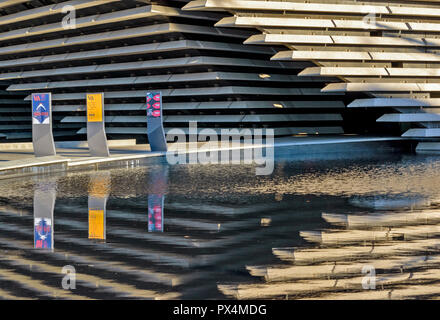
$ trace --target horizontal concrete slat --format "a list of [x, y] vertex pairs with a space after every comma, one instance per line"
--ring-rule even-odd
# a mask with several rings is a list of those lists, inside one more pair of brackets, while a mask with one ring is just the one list
[[406, 113], [404, 114], [386, 114], [381, 117], [376, 121], [381, 122], [394, 122], [398, 123], [411, 122], [440, 122], [440, 114], [432, 113]]
[[140, 54], [148, 54], [182, 50], [191, 49], [198, 49], [218, 51], [270, 54], [275, 54], [274, 49], [267, 47], [253, 47], [230, 43], [220, 43], [205, 41], [180, 40], [178, 41], [171, 41], [145, 44], [111, 48], [95, 50], [74, 52], [52, 55], [48, 55], [6, 60], [0, 61], [0, 67], [15, 67], [35, 64], [39, 65], [57, 62], [77, 61], [83, 59], [91, 59], [120, 56], [126, 56]]
[[[179, 89], [171, 89], [161, 90], [163, 96], [170, 97], [206, 96], [219, 95], [232, 95], [236, 94], [247, 95], [262, 95], [275, 96], [296, 95], [300, 96], [304, 95], [317, 96], [322, 95], [328, 96], [328, 94], [322, 93], [320, 88], [281, 88], [259, 87], [254, 87], [229, 86], [225, 87], [214, 87]], [[104, 95], [107, 99], [116, 98], [128, 98], [145, 97], [148, 91], [146, 90], [134, 90], [130, 91], [114, 91], [108, 92]], [[52, 99], [55, 101], [84, 100], [86, 95], [85, 93], [67, 93], [65, 94], [53, 94]], [[334, 95], [343, 95], [340, 93], [330, 93]], [[30, 95], [25, 99], [30, 101]]]
[[[0, 80], [22, 79], [36, 77], [45, 77], [65, 75], [96, 74], [103, 73], [128, 71], [161, 69], [195, 66], [200, 66], [221, 65], [245, 67], [258, 67], [265, 68], [284, 69], [287, 66], [278, 62], [270, 62], [264, 63], [260, 60], [246, 59], [230, 58], [212, 57], [201, 56], [197, 57], [180, 58], [157, 60], [151, 60], [132, 62], [94, 65], [75, 67], [41, 70], [4, 73], [0, 73]], [[301, 69], [309, 65], [298, 62], [287, 64], [288, 67]]]
[[171, 33], [179, 33], [202, 34], [214, 36], [222, 36], [243, 39], [250, 34], [246, 32], [230, 30], [222, 31], [218, 29], [209, 27], [185, 25], [181, 24], [167, 23], [165, 24], [159, 24], [151, 26], [142, 27], [92, 34], [67, 38], [63, 38], [51, 40], [9, 46], [0, 48], [0, 55], [27, 52], [55, 48], [60, 46], [65, 47], [77, 45], [94, 44], [101, 42], [113, 41], [138, 37], [154, 36], [155, 35]]
[[[343, 127], [335, 126], [333, 127], [288, 127], [284, 128], [280, 127], [274, 128], [275, 134], [278, 136], [287, 135], [310, 134], [308, 135], [325, 134], [340, 134], [344, 133]], [[107, 127], [106, 130], [107, 134], [147, 134], [147, 128], [133, 127]], [[221, 129], [230, 130], [229, 128], [207, 128], [213, 130], [219, 134], [221, 134]], [[80, 130], [79, 129], [78, 134], [87, 134], [86, 128], [84, 128]], [[188, 128], [179, 128], [181, 130], [186, 134], [190, 133]], [[176, 128], [165, 128], [166, 135], [167, 133]], [[198, 133], [202, 132], [205, 128], [198, 128], [197, 131]]]
[[293, 75], [289, 75], [271, 74], [264, 77], [258, 74], [246, 73], [220, 72], [207, 72], [203, 73], [192, 73], [134, 77], [103, 79], [64, 81], [54, 81], [43, 83], [33, 82], [31, 83], [12, 85], [7, 88], [12, 91], [27, 90], [56, 89], [70, 87], [87, 87], [131, 85], [142, 84], [179, 83], [209, 81], [236, 81], [279, 82], [286, 82], [290, 83], [295, 82], [314, 82], [323, 81], [323, 79], [315, 78], [300, 77]]

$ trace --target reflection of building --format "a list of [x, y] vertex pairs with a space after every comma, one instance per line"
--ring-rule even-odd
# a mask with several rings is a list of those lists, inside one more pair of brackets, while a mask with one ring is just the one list
[[[320, 77], [299, 77], [298, 72], [315, 65], [308, 61], [271, 61], [270, 58], [280, 50], [279, 46], [263, 46], [243, 44], [245, 40], [259, 33], [254, 29], [218, 28], [213, 25], [228, 14], [218, 12], [182, 11], [185, 1], [118, 1], [114, 0], [84, 1], [33, 1], [7, 2], [0, 23], [0, 81], [5, 81], [9, 91], [23, 95], [38, 91], [49, 91], [53, 93], [55, 136], [83, 139], [86, 133], [85, 92], [105, 92], [107, 134], [112, 137], [145, 137], [146, 131], [145, 93], [150, 90], [162, 91], [164, 98], [164, 121], [166, 130], [177, 127], [188, 128], [188, 121], [198, 121], [199, 127], [216, 129], [235, 127], [251, 128], [258, 127], [275, 128], [276, 135], [309, 134], [341, 134], [345, 131], [362, 133], [375, 127], [375, 112], [363, 111], [361, 119], [355, 112], [346, 111], [345, 107], [352, 97], [341, 92], [323, 93], [320, 88], [340, 80]], [[61, 23], [67, 14], [63, 12], [63, 3], [76, 8], [76, 29], [63, 28]], [[0, 114], [0, 121], [7, 115]], [[360, 128], [359, 123], [369, 127]]]
[[428, 207], [431, 203], [431, 199], [427, 197], [410, 195], [406, 194], [401, 195], [392, 197], [388, 196], [355, 197], [350, 199], [350, 203], [355, 206], [361, 208], [367, 208], [379, 210], [388, 210], [408, 208], [409, 209]]
[[[176, 180], [171, 180], [166, 199], [166, 233], [148, 233], [148, 193], [157, 187], [164, 192], [166, 186], [153, 181], [152, 168], [137, 173], [137, 178], [128, 179], [132, 187], [128, 188], [119, 181], [127, 178], [132, 170], [112, 171], [111, 188], [105, 187], [107, 178], [99, 179], [84, 173], [71, 175], [66, 187], [58, 180], [58, 191], [69, 196], [57, 198], [56, 214], [56, 251], [33, 250], [32, 214], [23, 210], [0, 210], [0, 249], [15, 253], [0, 258], [0, 275], [6, 275], [10, 285], [1, 288], [8, 294], [20, 297], [26, 296], [49, 297], [59, 288], [60, 265], [74, 265], [78, 273], [77, 290], [59, 297], [80, 298], [209, 298], [218, 299], [226, 297], [251, 298], [259, 291], [259, 298], [328, 298], [350, 293], [355, 297], [369, 294], [361, 290], [362, 268], [365, 264], [377, 267], [379, 290], [369, 293], [371, 297], [381, 298], [393, 290], [391, 298], [401, 295], [423, 297], [430, 292], [438, 294], [438, 278], [435, 269], [438, 264], [438, 214], [434, 211], [404, 211], [365, 215], [322, 215], [322, 208], [332, 208], [332, 212], [358, 212], [359, 208], [352, 206], [342, 197], [282, 194], [282, 198], [278, 195], [251, 195], [241, 194], [225, 198], [223, 194], [213, 194], [201, 203], [199, 193], [173, 193]], [[109, 189], [113, 192], [106, 213], [106, 242], [88, 240], [89, 223], [87, 190], [94, 191], [94, 195], [105, 195]], [[179, 178], [198, 187], [194, 182], [181, 173]], [[76, 195], [65, 191], [69, 188], [83, 190]], [[303, 230], [325, 230], [313, 232], [300, 232]], [[213, 179], [205, 170], [207, 179]], [[241, 186], [246, 179], [240, 179]], [[408, 294], [410, 288], [416, 289]], [[128, 190], [124, 196], [122, 190]]]
[[[320, 232], [301, 232], [301, 236], [317, 247], [311, 248], [276, 248], [272, 251], [280, 260], [287, 262], [283, 265], [248, 266], [249, 272], [254, 276], [262, 278], [264, 282], [249, 284], [222, 284], [218, 287], [225, 295], [240, 299], [270, 299], [275, 298], [310, 299], [342, 299], [346, 300], [369, 299], [401, 299], [438, 297], [440, 290], [439, 282], [440, 274], [438, 267], [440, 263], [440, 243], [438, 239], [440, 232], [440, 216], [434, 209], [424, 211], [394, 212], [366, 215], [345, 215], [323, 214], [324, 220], [333, 225], [332, 229]], [[374, 283], [374, 287], [365, 287], [366, 280]], [[374, 270], [373, 278], [369, 278], [371, 270]]]
[[[0, 248], [8, 248], [20, 253], [0, 261], [0, 275], [5, 270], [9, 270], [11, 282], [17, 284], [8, 293], [20, 297], [24, 293], [19, 289], [26, 284], [33, 296], [44, 297], [50, 296], [59, 289], [59, 281], [45, 282], [43, 287], [38, 286], [50, 275], [57, 279], [60, 270], [59, 265], [73, 265], [79, 272], [76, 292], [66, 292], [59, 297], [80, 298], [177, 298], [224, 297], [217, 291], [217, 283], [233, 270], [243, 270], [246, 263], [256, 264], [266, 262], [273, 246], [285, 243], [285, 237], [293, 235], [301, 223], [286, 223], [292, 219], [292, 209], [298, 201], [289, 201], [272, 203], [256, 200], [253, 204], [237, 207], [218, 203], [204, 204], [184, 198], [174, 199], [165, 204], [167, 233], [149, 233], [147, 229], [148, 219], [146, 212], [148, 201], [145, 194], [117, 200], [113, 199], [107, 211], [107, 242], [98, 242], [87, 239], [88, 229], [87, 198], [57, 199], [57, 224], [56, 251], [52, 253], [41, 252], [37, 255], [29, 251], [29, 232], [19, 227], [31, 220], [24, 212], [22, 216], [12, 213], [0, 212], [0, 232]], [[293, 219], [299, 221], [305, 220], [308, 226], [313, 211], [300, 211]], [[29, 276], [29, 263], [34, 271]]]

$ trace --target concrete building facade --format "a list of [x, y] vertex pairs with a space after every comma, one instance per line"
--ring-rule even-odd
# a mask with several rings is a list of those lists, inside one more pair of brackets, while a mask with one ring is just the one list
[[[276, 136], [304, 134], [382, 133], [400, 135], [403, 122], [413, 122], [416, 128], [405, 134], [416, 137], [427, 135], [435, 137], [435, 72], [428, 67], [435, 64], [436, 52], [422, 53], [416, 50], [435, 49], [435, 37], [428, 38], [427, 34], [435, 34], [435, 4], [411, 2], [409, 12], [389, 12], [389, 5], [376, 2], [367, 5], [377, 8], [379, 15], [374, 21], [385, 26], [365, 30], [358, 25], [365, 22], [366, 9], [354, 1], [190, 1], [79, 0], [63, 1], [22, 0], [18, 1], [0, 1], [0, 85], [4, 88], [0, 97], [0, 140], [25, 140], [31, 138], [30, 94], [34, 92], [51, 92], [53, 97], [55, 138], [59, 140], [83, 140], [86, 133], [86, 92], [105, 92], [107, 134], [111, 138], [131, 138], [146, 139], [145, 94], [151, 90], [164, 92], [164, 128], [188, 128], [189, 121], [197, 121], [199, 128], [274, 128]], [[384, 55], [392, 54], [394, 58], [368, 59], [372, 46]], [[417, 10], [432, 8], [430, 18], [417, 16]], [[422, 77], [409, 73], [429, 69], [429, 75]], [[376, 119], [387, 113], [381, 120], [400, 124], [377, 124]], [[405, 111], [405, 115], [393, 114], [392, 110]], [[404, 1], [395, 1], [398, 8], [408, 8], [401, 5]], [[424, 101], [424, 106], [414, 105], [414, 101]], [[431, 59], [417, 60], [421, 54]], [[413, 60], [401, 58], [412, 54]], [[370, 108], [383, 105], [387, 109]]]
[[[306, 77], [334, 77], [339, 80], [323, 87], [322, 92], [329, 93], [365, 93], [369, 98], [356, 99], [348, 104], [348, 108], [392, 108], [394, 112], [384, 111], [378, 122], [405, 124], [403, 137], [417, 139], [423, 141], [434, 141], [440, 138], [440, 53], [440, 2], [436, 0], [430, 1], [409, 1], [405, 0], [377, 1], [336, 0], [286, 1], [243, 1], [228, 0], [222, 1], [207, 0], [203, 1], [191, 1], [184, 10], [226, 11], [230, 13], [229, 17], [224, 18], [217, 23], [217, 27], [256, 28], [261, 33], [249, 37], [244, 43], [271, 46], [282, 45], [288, 48], [280, 51], [272, 57], [270, 61], [279, 61], [312, 62], [315, 66], [306, 68], [298, 75]], [[431, 143], [421, 143], [418, 147], [420, 151], [433, 149], [437, 150], [439, 145]]]

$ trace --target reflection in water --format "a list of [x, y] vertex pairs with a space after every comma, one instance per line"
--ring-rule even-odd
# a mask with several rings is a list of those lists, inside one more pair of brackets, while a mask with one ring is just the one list
[[[440, 298], [440, 242], [440, 159], [409, 157], [345, 161], [277, 161], [274, 176], [256, 178], [253, 166], [171, 166], [155, 163], [143, 168], [118, 169], [47, 176], [40, 179], [24, 178], [19, 181], [0, 181], [0, 297], [18, 298], [107, 299], [219, 299], [223, 298], [362, 299]], [[77, 289], [73, 291], [62, 290], [62, 266], [73, 265], [77, 272]], [[46, 236], [48, 250], [34, 250], [33, 212], [38, 221], [40, 239]], [[373, 267], [377, 275], [376, 290], [365, 290], [363, 286], [366, 267]], [[46, 233], [51, 225], [51, 241]], [[166, 224], [162, 215], [166, 206]]]
[[111, 181], [111, 177], [109, 172], [104, 172], [102, 173], [96, 173], [91, 176], [89, 191], [88, 205], [89, 213], [89, 239], [96, 240], [106, 240], [106, 206], [110, 190]]
[[350, 199], [350, 203], [355, 206], [362, 208], [369, 208], [379, 210], [386, 210], [401, 209], [405, 208], [412, 209], [429, 206], [431, 202], [428, 196], [401, 194], [392, 196], [391, 195], [381, 196], [357, 197]]
[[37, 182], [37, 187], [34, 192], [34, 249], [41, 249], [54, 250], [54, 210], [56, 198], [56, 185], [52, 183]]
[[[440, 234], [440, 211], [426, 209], [422, 211], [400, 212], [386, 212], [363, 215], [323, 213], [322, 217], [331, 227], [323, 231], [304, 231], [299, 234], [314, 247], [310, 248], [274, 248], [272, 253], [287, 264], [282, 265], [248, 266], [248, 270], [252, 276], [261, 277], [263, 282], [251, 284], [219, 284], [219, 290], [228, 296], [238, 299], [267, 299], [285, 297], [304, 299], [341, 299], [346, 300], [369, 299], [385, 299], [438, 298], [440, 294], [440, 242], [437, 238]], [[364, 285], [373, 279], [374, 286], [370, 288]], [[389, 200], [394, 204], [394, 199]]]

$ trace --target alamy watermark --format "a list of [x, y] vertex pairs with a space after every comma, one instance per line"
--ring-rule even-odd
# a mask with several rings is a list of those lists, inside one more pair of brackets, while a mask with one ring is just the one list
[[62, 268], [61, 272], [65, 275], [62, 280], [62, 288], [65, 290], [75, 290], [76, 288], [76, 268], [70, 265], [67, 265]]
[[367, 265], [363, 267], [362, 272], [365, 275], [362, 280], [362, 288], [365, 290], [376, 290], [376, 270], [374, 266], [371, 265]]
[[65, 5], [67, 6], [63, 6], [62, 11], [63, 15], [64, 13], [65, 15], [62, 20], [62, 25], [63, 29], [67, 30], [72, 29], [76, 29], [76, 10], [74, 6], [70, 5]]
[[364, 16], [362, 20], [364, 29], [377, 29], [378, 26], [377, 21], [376, 8], [372, 6], [364, 6], [364, 10], [367, 12], [370, 12], [365, 16]]
[[209, 128], [198, 130], [197, 122], [190, 122], [188, 134], [183, 130], [179, 128], [175, 128], [167, 132], [167, 141], [175, 141], [170, 147], [166, 157], [169, 164], [173, 165], [180, 164], [238, 164], [242, 163], [251, 165], [256, 163], [256, 175], [269, 175], [273, 173], [274, 169], [274, 129], [221, 129], [220, 132]]

